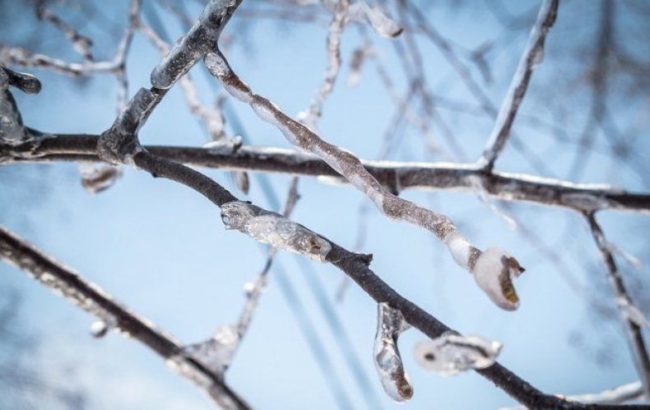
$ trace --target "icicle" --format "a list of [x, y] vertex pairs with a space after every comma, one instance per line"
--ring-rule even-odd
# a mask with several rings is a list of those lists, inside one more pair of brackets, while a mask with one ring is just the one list
[[519, 299], [512, 283], [513, 279], [521, 275], [525, 271], [515, 259], [500, 248], [488, 248], [477, 257], [476, 262], [472, 270], [475, 279], [480, 288], [487, 294], [492, 301], [500, 307], [506, 310], [514, 310], [518, 308], [519, 304]]
[[616, 301], [618, 306], [621, 311], [626, 318], [640, 327], [650, 328], [650, 323], [641, 310], [628, 299], [623, 297], [616, 298]]
[[116, 167], [107, 165], [97, 165], [86, 163], [81, 163], [79, 168], [82, 178], [81, 184], [85, 190], [91, 194], [97, 194], [111, 187], [121, 175], [120, 169]]
[[395, 401], [402, 401], [409, 400], [413, 394], [413, 389], [404, 370], [401, 356], [397, 344], [399, 335], [410, 327], [403, 317], [400, 311], [393, 309], [386, 303], [378, 304], [377, 330], [374, 345], [374, 356], [376, 368], [380, 378], [383, 387], [387, 394]]
[[378, 6], [374, 7], [369, 6], [365, 1], [362, 0], [350, 6], [349, 11], [349, 17], [354, 20], [359, 21], [367, 21], [380, 36], [390, 38], [394, 38], [398, 36], [403, 32], [403, 28], [398, 24], [387, 16]]
[[105, 336], [107, 334], [110, 329], [110, 327], [106, 322], [102, 320], [98, 320], [98, 321], [93, 322], [90, 327], [90, 332], [93, 337], [97, 338], [101, 338]]
[[496, 341], [489, 342], [479, 337], [473, 336], [462, 336], [453, 332], [446, 332], [438, 338], [421, 342], [416, 345], [414, 351], [416, 362], [424, 368], [446, 376], [454, 375], [472, 369], [482, 369], [493, 365], [503, 345]]
[[187, 346], [183, 350], [184, 355], [191, 357], [216, 374], [223, 375], [230, 365], [234, 354], [240, 341], [236, 326], [220, 326], [213, 337], [203, 342]]
[[221, 207], [221, 216], [226, 229], [235, 229], [248, 235], [259, 242], [268, 244], [276, 248], [298, 253], [319, 261], [324, 262], [331, 248], [331, 243], [305, 227], [278, 214], [266, 211], [249, 203], [238, 201], [233, 201], [225, 204]]

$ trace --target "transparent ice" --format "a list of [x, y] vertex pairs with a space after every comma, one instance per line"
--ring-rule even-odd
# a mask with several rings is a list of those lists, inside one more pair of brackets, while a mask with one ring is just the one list
[[409, 379], [404, 370], [402, 359], [398, 347], [398, 341], [399, 335], [410, 327], [403, 317], [400, 311], [392, 308], [386, 303], [378, 303], [377, 332], [375, 338], [373, 351], [375, 364], [378, 373], [383, 387], [387, 394], [395, 401], [404, 401], [410, 399], [413, 394], [413, 389], [410, 383]]
[[207, 368], [219, 375], [223, 375], [231, 363], [234, 354], [239, 344], [239, 335], [235, 326], [220, 326], [215, 333], [213, 337], [203, 342], [186, 346], [183, 350], [184, 354], [195, 359]]
[[503, 344], [496, 341], [488, 341], [476, 336], [462, 336], [453, 332], [448, 332], [435, 339], [419, 342], [415, 347], [414, 351], [416, 362], [424, 368], [446, 376], [455, 375], [468, 370], [486, 368], [494, 364]]

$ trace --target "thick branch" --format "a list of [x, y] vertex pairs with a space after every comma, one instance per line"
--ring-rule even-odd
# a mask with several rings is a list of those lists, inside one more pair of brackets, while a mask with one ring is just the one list
[[[383, 185], [396, 192], [408, 189], [420, 189], [474, 192], [481, 186], [488, 195], [496, 199], [510, 201], [525, 201], [543, 205], [563, 207], [578, 211], [612, 210], [630, 212], [650, 213], [650, 193], [632, 193], [621, 189], [599, 184], [577, 184], [565, 181], [520, 174], [497, 172], [487, 174], [474, 165], [442, 163], [419, 163], [376, 161], [361, 161], [365, 168]], [[148, 151], [159, 157], [194, 166], [225, 169], [284, 173], [318, 177], [340, 177], [338, 173], [323, 161], [313, 156], [286, 149], [246, 146], [240, 148], [235, 152], [201, 148], [162, 146], [145, 146]], [[96, 154], [97, 135], [47, 135], [16, 146], [0, 144], [0, 164], [53, 162], [64, 161], [101, 161]], [[28, 130], [34, 137], [41, 134], [33, 130]]]
[[[74, 272], [44, 254], [0, 226], [0, 259], [26, 272], [33, 278], [89, 313], [113, 326], [118, 328], [130, 337], [148, 347], [164, 359], [184, 366], [191, 371], [193, 376], [201, 377], [201, 383], [192, 377], [192, 381], [198, 384], [221, 405], [227, 408], [245, 409], [250, 408], [238, 395], [227, 386], [222, 378], [194, 359], [182, 355], [182, 346], [171, 337], [117, 303], [105, 292], [96, 285], [87, 281]], [[183, 376], [190, 378], [190, 373], [181, 372]]]

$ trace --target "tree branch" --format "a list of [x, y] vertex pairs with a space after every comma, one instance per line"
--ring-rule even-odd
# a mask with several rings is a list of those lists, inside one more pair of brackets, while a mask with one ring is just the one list
[[[645, 213], [650, 213], [650, 194], [630, 192], [602, 184], [578, 184], [566, 181], [521, 174], [516, 174], [494, 171], [489, 174], [472, 164], [430, 163], [418, 163], [362, 160], [363, 167], [383, 185], [396, 193], [405, 190], [443, 190], [475, 193], [479, 186], [492, 198], [507, 201], [524, 201], [541, 205], [562, 207], [581, 212], [604, 210]], [[148, 151], [159, 157], [190, 165], [211, 168], [268, 172], [319, 177], [335, 177], [342, 183], [346, 182], [336, 171], [317, 157], [286, 149], [248, 146], [243, 146], [235, 151], [201, 148], [170, 146], [144, 146]], [[97, 135], [62, 135], [45, 134], [27, 129], [34, 138], [19, 145], [0, 144], [0, 164], [29, 163], [41, 163], [65, 161], [101, 162], [96, 153]]]
[[171, 337], [117, 303], [114, 299], [96, 285], [86, 280], [68, 268], [55, 261], [10, 232], [0, 226], [0, 259], [26, 272], [31, 277], [77, 306], [111, 326], [117, 327], [131, 338], [138, 341], [166, 360], [168, 364], [179, 366], [181, 375], [191, 380], [204, 390], [222, 407], [236, 409], [248, 409], [249, 407], [224, 381], [222, 377], [210, 370], [201, 363], [190, 357], [183, 355], [181, 345]]

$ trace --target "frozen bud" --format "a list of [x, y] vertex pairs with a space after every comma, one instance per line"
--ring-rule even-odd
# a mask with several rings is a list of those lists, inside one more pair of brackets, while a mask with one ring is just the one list
[[492, 301], [500, 307], [506, 310], [514, 310], [518, 308], [519, 304], [519, 300], [512, 282], [516, 278], [524, 271], [516, 259], [508, 254], [504, 250], [497, 248], [490, 248], [479, 254], [471, 270], [478, 285], [489, 297]]
[[402, 401], [409, 400], [413, 394], [413, 389], [410, 383], [409, 379], [404, 370], [402, 359], [397, 344], [399, 335], [410, 327], [403, 317], [400, 311], [392, 308], [386, 303], [379, 303], [378, 307], [377, 330], [374, 345], [374, 361], [383, 387], [387, 394], [395, 401]]
[[235, 326], [220, 326], [217, 330], [212, 338], [206, 341], [184, 347], [183, 352], [185, 356], [191, 357], [199, 362], [212, 371], [218, 374], [223, 375], [231, 363], [235, 352], [239, 344], [240, 339]]
[[82, 179], [81, 184], [86, 191], [92, 194], [97, 194], [111, 187], [121, 175], [120, 169], [114, 166], [106, 165], [96, 165], [84, 163], [79, 166]]
[[493, 365], [502, 347], [501, 343], [495, 341], [489, 342], [479, 337], [473, 336], [462, 336], [453, 332], [447, 332], [435, 339], [419, 342], [415, 347], [414, 352], [416, 362], [425, 369], [433, 371], [446, 376], [454, 375], [472, 369], [482, 369]]
[[98, 321], [93, 322], [90, 327], [90, 332], [93, 337], [97, 338], [101, 338], [105, 336], [108, 332], [110, 328], [106, 322], [102, 320], [98, 320]]
[[235, 229], [248, 235], [259, 242], [271, 245], [276, 248], [298, 253], [319, 261], [324, 262], [331, 249], [331, 243], [307, 228], [281, 215], [267, 211], [248, 203], [239, 201], [233, 201], [225, 204], [221, 207], [221, 217], [227, 229]]

